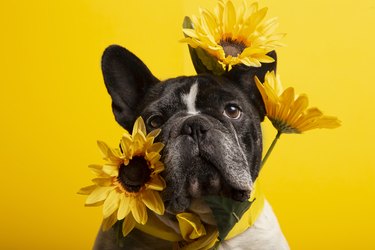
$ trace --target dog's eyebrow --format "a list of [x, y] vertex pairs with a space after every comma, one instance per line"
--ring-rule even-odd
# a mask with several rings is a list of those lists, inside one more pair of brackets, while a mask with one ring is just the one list
[[187, 108], [187, 112], [194, 115], [199, 113], [200, 112], [196, 110], [196, 106], [195, 105], [198, 92], [198, 82], [195, 82], [191, 87], [189, 92], [188, 94], [184, 94], [181, 96], [182, 100], [185, 104]]

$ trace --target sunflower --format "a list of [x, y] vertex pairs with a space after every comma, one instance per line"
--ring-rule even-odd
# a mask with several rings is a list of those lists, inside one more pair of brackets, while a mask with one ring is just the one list
[[268, 9], [264, 8], [259, 9], [257, 1], [248, 5], [248, 1], [244, 0], [241, 8], [236, 9], [231, 0], [219, 0], [218, 4], [213, 13], [203, 8], [200, 11], [200, 16], [192, 16], [192, 27], [184, 26], [183, 32], [187, 37], [180, 41], [188, 43], [193, 48], [201, 48], [221, 63], [224, 68], [229, 69], [234, 65], [242, 63], [248, 66], [260, 67], [262, 63], [270, 63], [275, 60], [271, 57], [266, 54], [282, 44], [278, 41], [286, 34], [274, 33], [278, 25], [277, 18], [273, 18], [268, 20], [264, 20]]
[[98, 141], [98, 145], [104, 157], [106, 163], [102, 165], [90, 165], [89, 167], [97, 176], [92, 181], [94, 185], [82, 188], [78, 193], [88, 195], [85, 205], [90, 206], [96, 206], [103, 205], [103, 230], [108, 230], [119, 220], [123, 220], [122, 230], [124, 237], [132, 230], [137, 223], [144, 225], [148, 220], [147, 208], [160, 215], [164, 214], [164, 204], [160, 196], [159, 192], [165, 188], [165, 182], [158, 174], [164, 170], [164, 166], [160, 159], [160, 152], [164, 146], [161, 142], [154, 143], [154, 139], [160, 133], [160, 129], [151, 132], [147, 134], [143, 120], [140, 116], [136, 121], [134, 125], [132, 134], [125, 132], [120, 143], [120, 149], [111, 149], [106, 143]]
[[302, 95], [296, 96], [292, 87], [283, 90], [279, 76], [273, 72], [267, 72], [263, 85], [257, 77], [255, 77], [256, 84], [261, 94], [266, 110], [267, 116], [279, 133], [300, 133], [317, 128], [335, 128], [340, 126], [341, 122], [336, 117], [326, 116], [316, 107], [308, 108], [308, 99], [306, 95]]

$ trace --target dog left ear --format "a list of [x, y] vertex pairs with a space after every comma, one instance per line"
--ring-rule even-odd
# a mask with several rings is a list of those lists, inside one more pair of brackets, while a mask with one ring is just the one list
[[150, 87], [160, 81], [155, 77], [154, 77], [146, 65], [136, 56], [128, 50], [118, 45], [110, 45], [104, 52], [102, 58], [102, 70], [106, 87], [112, 99], [112, 108], [116, 121], [123, 127], [128, 130], [131, 130], [137, 114], [137, 108]]
[[263, 121], [266, 113], [264, 104], [260, 93], [254, 81], [254, 77], [257, 76], [261, 82], [265, 82], [264, 81], [265, 74], [269, 71], [276, 71], [277, 61], [277, 56], [275, 51], [270, 51], [267, 55], [275, 59], [275, 61], [271, 63], [265, 63], [260, 67], [250, 67], [243, 65], [237, 65], [232, 68], [225, 76], [233, 81], [237, 84], [240, 84], [248, 95], [251, 101], [254, 105], [258, 111], [261, 121]]

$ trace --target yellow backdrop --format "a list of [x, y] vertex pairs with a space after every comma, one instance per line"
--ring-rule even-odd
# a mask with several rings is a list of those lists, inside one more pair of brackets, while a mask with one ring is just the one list
[[[1, 163], [0, 249], [90, 249], [101, 221], [101, 209], [83, 207], [85, 197], [75, 194], [80, 187], [88, 184], [92, 176], [87, 168], [89, 163], [102, 163], [96, 144], [98, 138], [115, 146], [123, 130], [115, 123], [110, 106], [110, 99], [106, 92], [100, 70], [100, 57], [106, 46], [115, 43], [125, 46], [141, 57], [160, 79], [194, 73], [185, 44], [177, 43], [182, 36], [181, 25], [183, 17], [197, 12], [199, 6], [212, 8], [216, 1], [136, 0], [81, 0], [59, 1], [38, 0], [34, 1], [2, 1], [0, 5], [1, 45], [1, 86], [0, 97], [1, 131]], [[337, 115], [343, 122], [343, 126], [335, 130], [319, 130], [300, 135], [283, 135], [262, 174], [265, 192], [275, 211], [292, 249], [375, 249], [375, 202], [374, 118], [375, 80], [374, 68], [375, 50], [375, 2], [371, 0], [348, 0], [340, 1], [312, 0], [299, 1], [289, 0], [260, 0], [260, 5], [270, 7], [268, 17], [279, 16], [280, 26], [279, 31], [288, 33], [284, 41], [287, 47], [279, 49], [279, 69], [284, 85], [295, 87], [297, 92], [308, 92], [311, 104], [318, 106], [328, 114]], [[265, 141], [268, 146], [275, 134], [267, 122], [265, 128]]]

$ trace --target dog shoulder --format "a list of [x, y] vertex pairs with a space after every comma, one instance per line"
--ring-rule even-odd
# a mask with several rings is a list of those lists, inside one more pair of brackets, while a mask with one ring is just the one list
[[290, 249], [286, 240], [281, 230], [277, 219], [269, 203], [265, 201], [264, 207], [259, 217], [251, 228], [250, 228], [243, 233], [229, 240], [222, 243], [220, 250], [241, 250], [245, 249], [250, 250], [288, 250]]

